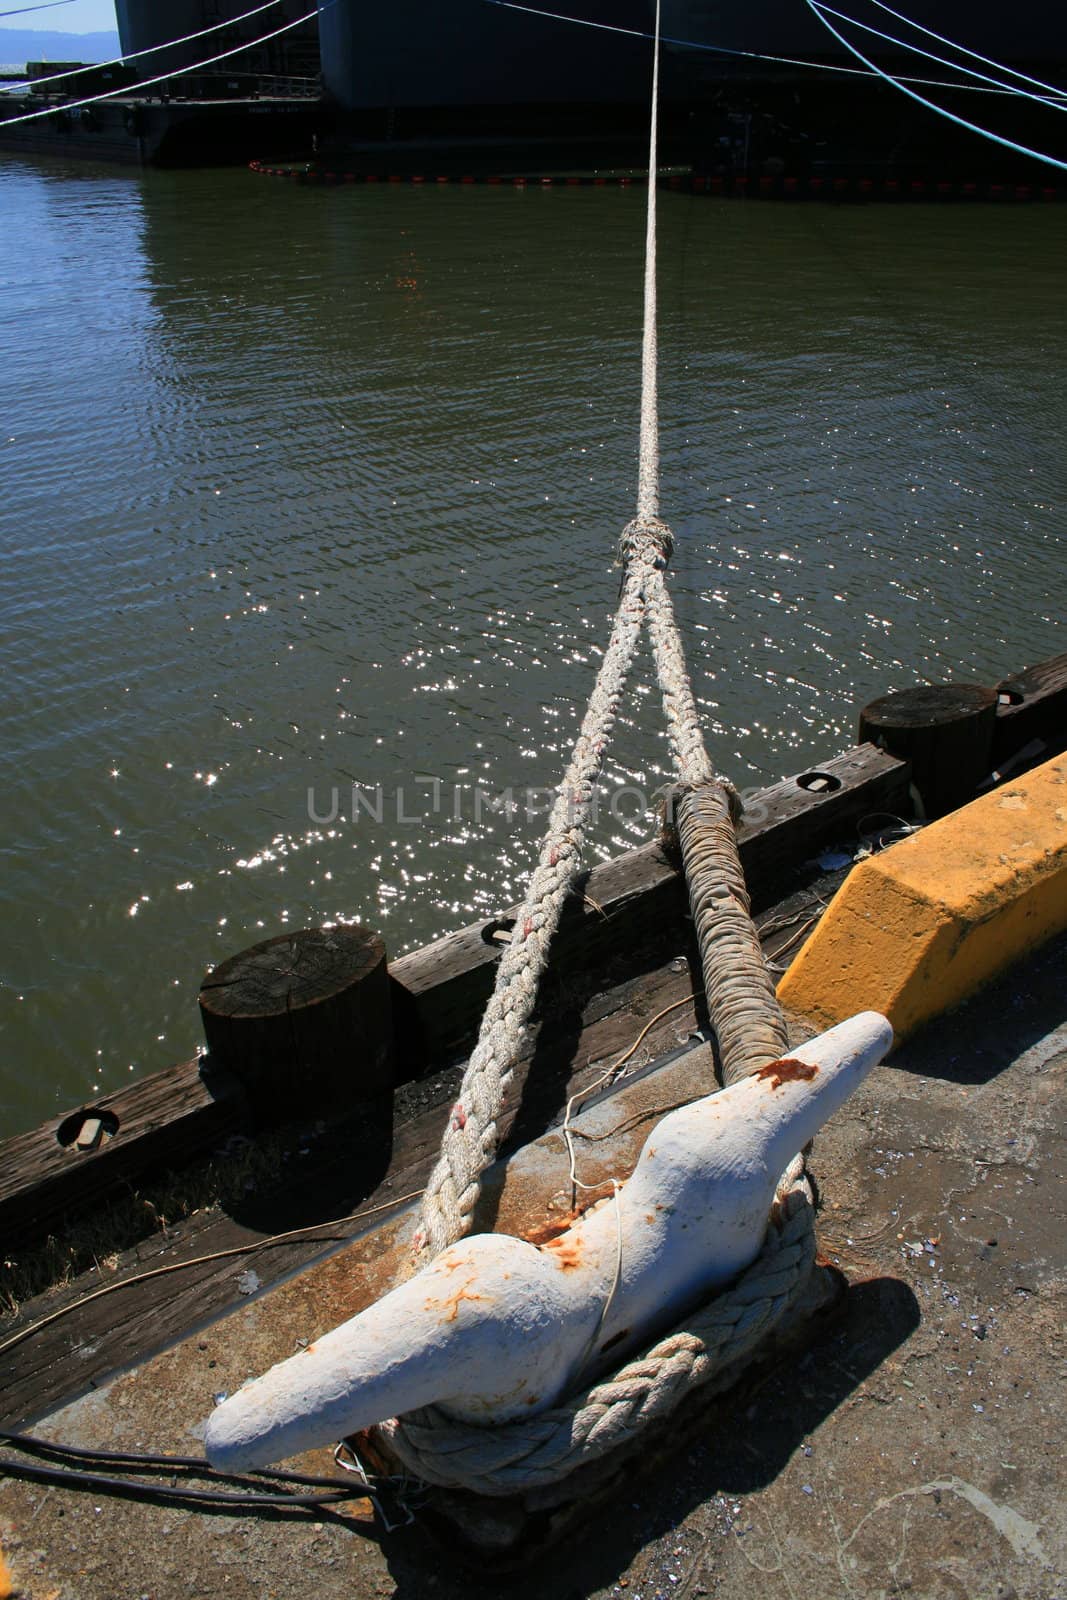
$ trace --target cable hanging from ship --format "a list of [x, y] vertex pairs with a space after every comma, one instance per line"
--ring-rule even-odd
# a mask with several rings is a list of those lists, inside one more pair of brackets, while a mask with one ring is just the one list
[[884, 0], [869, 0], [873, 5], [914, 29], [954, 49], [960, 53], [1035, 86], [1048, 91], [1053, 95], [1062, 96], [1067, 92], [1062, 87], [1051, 84], [986, 56], [942, 35], [889, 6]]
[[[154, 84], [164, 82], [177, 76], [189, 75], [215, 63], [249, 51], [303, 24], [337, 4], [339, 0], [324, 0], [323, 4], [317, 6], [281, 27], [190, 66], [182, 68], [180, 74], [172, 70], [138, 82], [134, 87], [137, 93]], [[112, 99], [131, 96], [131, 86], [127, 85], [95, 95], [72, 101], [64, 101], [58, 106], [52, 106], [0, 120], [0, 129], [54, 115], [59, 110], [66, 112]]]
[[[814, 72], [865, 78], [880, 77], [879, 71], [872, 67], [857, 67], [748, 50], [680, 37], [663, 35], [663, 44], [690, 51], [805, 68]], [[641, 39], [652, 39], [653, 35], [645, 31], [597, 21], [523, 4], [518, 0], [483, 0], [483, 3], [576, 26]], [[900, 75], [899, 81], [931, 88], [945, 88], [963, 92], [1028, 97], [1027, 92], [1012, 85], [991, 87], [986, 84], [943, 80], [911, 75]], [[1034, 81], [1054, 95], [1067, 102], [1067, 89]], [[937, 62], [943, 59], [913, 46], [909, 47]], [[960, 63], [948, 63], [960, 71], [971, 71]], [[1032, 96], [1038, 103], [1051, 104], [1044, 96]], [[1012, 76], [1024, 76], [1005, 66], [1002, 70]], [[958, 46], [963, 54], [976, 54]], [[988, 65], [1000, 65], [991, 60]]]
[[[880, 67], [839, 31], [824, 13], [827, 9], [817, 0], [803, 0], [806, 5], [823, 25], [847, 50], [881, 79], [923, 107], [934, 112], [955, 125], [1008, 149], [1063, 171], [1067, 171], [1067, 161], [1019, 142], [973, 122], [918, 93], [900, 78]], [[1043, 97], [1031, 96], [1039, 103], [1045, 104]]]
[[[1021, 97], [1059, 111], [1067, 110], [1067, 101], [1063, 97], [1063, 91], [1056, 91], [1052, 96], [1035, 94], [1032, 90], [1027, 90], [1006, 83], [976, 69], [938, 55], [920, 45], [909, 42], [866, 23], [819, 0], [821, 10], [883, 41], [952, 69], [964, 72], [989, 84], [994, 85], [1002, 92]], [[1001, 71], [1009, 70], [997, 63], [989, 63], [998, 66]]]

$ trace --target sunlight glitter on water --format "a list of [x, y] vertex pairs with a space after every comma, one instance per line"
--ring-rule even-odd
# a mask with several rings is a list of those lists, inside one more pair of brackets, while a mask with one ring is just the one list
[[[244, 172], [119, 174], [14, 158], [0, 161], [0, 263], [7, 308], [0, 528], [1, 669], [13, 685], [4, 751], [6, 927], [19, 930], [0, 960], [5, 1043], [0, 1105], [11, 1129], [191, 1051], [198, 1040], [195, 993], [204, 965], [283, 928], [359, 917], [383, 929], [392, 954], [504, 908], [520, 894], [544, 817], [493, 808], [491, 798], [556, 782], [600, 657], [618, 584], [613, 547], [633, 499], [642, 222], [632, 195], [586, 190], [528, 195], [453, 190], [338, 193], [282, 190]], [[892, 686], [953, 675], [988, 679], [1062, 647], [1064, 362], [1063, 211], [741, 207], [671, 196], [662, 209], [664, 500], [680, 542], [672, 582], [714, 758], [743, 786], [775, 779], [852, 742], [857, 706]], [[608, 784], [654, 790], [667, 774], [666, 744], [643, 653], [608, 763]], [[591, 849], [601, 856], [650, 836], [652, 819], [605, 806]], [[350, 797], [383, 795], [382, 821]], [[326, 823], [332, 789], [347, 803]]]

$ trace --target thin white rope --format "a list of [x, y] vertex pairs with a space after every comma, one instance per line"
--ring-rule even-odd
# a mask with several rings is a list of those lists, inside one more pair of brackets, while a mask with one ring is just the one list
[[577, 1178], [573, 1130], [571, 1125], [576, 1103], [585, 1100], [607, 1083], [614, 1083], [626, 1064], [636, 1052], [653, 1027], [672, 1011], [694, 1002], [695, 996], [688, 994], [658, 1011], [642, 1028], [633, 1043], [594, 1080], [570, 1096], [566, 1105], [561, 1130], [568, 1152], [568, 1179], [573, 1192], [580, 1188], [584, 1190], [595, 1189], [598, 1185], [586, 1185]]
[[622, 1280], [624, 1248], [620, 1195], [623, 1185], [613, 1176], [610, 1180], [612, 1184], [612, 1198], [616, 1228], [616, 1247], [612, 1281], [602, 1302], [598, 1318], [575, 1369], [579, 1371], [584, 1369], [599, 1339], [617, 1295]]
[[1058, 111], [1067, 111], [1067, 102], [1047, 95], [1036, 95], [1031, 91], [1014, 86], [971, 67], [950, 60], [934, 53], [921, 45], [909, 42], [874, 26], [860, 21], [850, 14], [836, 9], [820, 0], [821, 10], [885, 42], [954, 70], [966, 73], [996, 87], [1003, 92], [1024, 98]]
[[[88, 64], [97, 70], [117, 65], [165, 50], [171, 49], [221, 29], [230, 27], [280, 3], [284, 0], [265, 0], [249, 11], [172, 40], [100, 62]], [[86, 65], [27, 81], [37, 88], [79, 75], [86, 70]], [[10, 86], [3, 86], [2, 92], [14, 92]], [[54, 3], [67, 4], [71, 0], [54, 0]], [[15, 13], [0, 13], [6, 15]]]
[[178, 71], [173, 70], [145, 79], [138, 80], [136, 85], [122, 87], [96, 95], [72, 101], [63, 101], [60, 105], [0, 120], [0, 129], [88, 106], [119, 97], [129, 97], [154, 84], [198, 71], [217, 62], [248, 51], [299, 26], [338, 2], [335, 0], [324, 0], [323, 4], [318, 6], [279, 28]]
[[880, 68], [843, 35], [823, 13], [819, 0], [804, 0], [808, 7], [823, 25], [849, 52], [886, 82], [919, 104], [935, 112], [952, 123], [1002, 146], [1067, 172], [1067, 162], [996, 133], [962, 117], [913, 90], [901, 79]]
[[1059, 96], [1067, 95], [1067, 89], [1046, 82], [986, 56], [942, 35], [889, 6], [884, 0], [871, 0], [872, 4], [918, 31], [959, 52], [1009, 75]]
[[642, 344], [642, 377], [637, 498], [637, 520], [642, 523], [659, 517], [658, 344], [657, 313], [657, 259], [656, 255], [660, 38], [660, 0], [656, 0], [648, 169], [648, 185], [646, 221], [643, 340]]

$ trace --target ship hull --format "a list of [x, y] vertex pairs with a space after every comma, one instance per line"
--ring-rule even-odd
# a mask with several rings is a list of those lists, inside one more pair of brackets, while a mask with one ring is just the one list
[[[234, 70], [287, 75], [314, 75], [318, 68], [316, 19], [306, 17], [312, 6], [300, 0], [277, 0], [270, 10], [247, 16], [257, 0], [218, 0], [210, 6], [203, 0], [115, 0], [116, 18], [123, 56], [135, 57], [141, 77], [148, 78], [164, 72], [193, 72], [205, 63], [216, 71]], [[240, 56], [227, 56], [220, 64], [211, 63], [209, 58], [234, 50], [234, 46], [243, 46]], [[306, 20], [292, 27], [302, 16]]]
[[[319, 17], [323, 77], [327, 93], [336, 105], [350, 111], [398, 110], [450, 111], [462, 108], [525, 107], [647, 103], [651, 69], [649, 40], [512, 10], [478, 0], [400, 0], [388, 6], [371, 6], [356, 0], [339, 0]], [[560, 10], [593, 21], [648, 34], [653, 10], [648, 0], [564, 0]]]

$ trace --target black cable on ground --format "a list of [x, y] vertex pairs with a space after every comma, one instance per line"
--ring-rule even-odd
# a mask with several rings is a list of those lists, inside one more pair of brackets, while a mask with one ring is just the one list
[[[200, 1488], [189, 1485], [146, 1482], [67, 1465], [49, 1465], [44, 1462], [0, 1458], [0, 1475], [57, 1486], [156, 1502], [199, 1505], [236, 1510], [277, 1509], [311, 1509], [336, 1505], [359, 1498], [369, 1498], [377, 1505], [388, 1489], [373, 1478], [348, 1484], [329, 1478], [297, 1473], [281, 1469], [244, 1475], [218, 1472], [203, 1458], [87, 1449], [65, 1445], [27, 1434], [0, 1430], [0, 1444], [35, 1455], [49, 1455], [63, 1462], [94, 1463], [126, 1467], [136, 1472], [186, 1473], [208, 1481], [246, 1486], [228, 1489]], [[277, 1489], [278, 1484], [293, 1485], [291, 1489]]]

